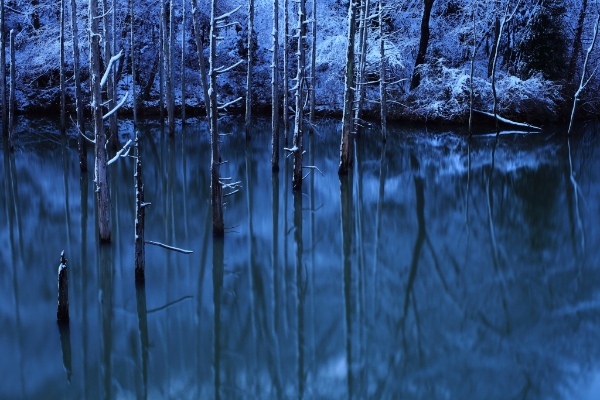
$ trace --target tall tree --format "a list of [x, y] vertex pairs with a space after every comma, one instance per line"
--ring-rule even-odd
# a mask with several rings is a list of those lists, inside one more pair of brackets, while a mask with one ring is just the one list
[[250, 131], [252, 104], [252, 85], [253, 63], [253, 58], [254, 48], [253, 44], [254, 22], [254, 0], [248, 0], [248, 13], [247, 52], [247, 66], [246, 89], [245, 116], [245, 134], [248, 141], [251, 137]]
[[187, 0], [182, 0], [182, 12], [181, 35], [181, 59], [180, 70], [181, 96], [181, 113], [182, 125], [186, 124], [185, 123], [186, 117], [186, 106], [185, 102], [186, 96], [186, 83], [185, 68], [186, 46], [186, 4]]
[[7, 100], [6, 77], [6, 51], [5, 46], [6, 42], [5, 31], [5, 23], [4, 0], [0, 0], [0, 97], [0, 101], [2, 109], [2, 128], [4, 136], [8, 136], [8, 117]]
[[304, 117], [303, 102], [303, 89], [305, 77], [306, 53], [305, 45], [306, 31], [306, 0], [298, 0], [298, 15], [297, 36], [298, 40], [297, 57], [297, 69], [295, 91], [295, 115], [293, 145], [294, 161], [293, 180], [292, 184], [294, 192], [302, 189], [302, 166], [303, 144], [303, 121]]
[[272, 21], [273, 25], [272, 34], [272, 43], [273, 47], [271, 69], [271, 79], [272, 111], [271, 115], [272, 141], [272, 152], [271, 163], [273, 172], [279, 170], [279, 83], [279, 0], [273, 0], [273, 14]]
[[14, 138], [14, 131], [16, 99], [16, 71], [15, 48], [14, 39], [15, 33], [13, 29], [11, 29], [9, 34], [10, 38], [10, 78], [9, 101], [9, 125], [8, 123], [9, 135], [10, 141], [12, 142]]
[[135, 48], [135, 32], [134, 28], [135, 24], [134, 4], [135, 2], [134, 0], [130, 0], [130, 28], [130, 55], [131, 59], [130, 63], [131, 67], [132, 83], [132, 104], [134, 124], [134, 129], [137, 125], [137, 93], [136, 89], [137, 79], [137, 69]]
[[356, 26], [357, 0], [350, 0], [348, 11], [348, 30], [346, 56], [346, 68], [344, 94], [344, 105], [342, 121], [342, 130], [340, 150], [340, 162], [338, 170], [338, 175], [344, 175], [348, 173], [353, 162], [353, 142], [352, 135], [354, 126], [353, 113], [353, 107], [355, 95], [355, 46]]
[[217, 0], [211, 0], [210, 13], [210, 31], [209, 54], [209, 99], [210, 109], [209, 119], [210, 131], [211, 153], [211, 196], [213, 231], [214, 236], [224, 236], [223, 202], [222, 187], [220, 180], [220, 168], [221, 160], [218, 130], [218, 110], [216, 84], [217, 69], [216, 64], [217, 20], [216, 11], [216, 4]]
[[283, 0], [284, 22], [283, 59], [283, 83], [282, 87], [283, 95], [282, 114], [284, 133], [284, 143], [287, 147], [288, 142], [289, 122], [288, 113], [289, 105], [289, 79], [288, 81], [289, 73], [289, 44], [288, 40], [289, 34], [289, 15], [288, 0]]
[[168, 13], [165, 5], [162, 10], [163, 30], [163, 55], [165, 83], [165, 95], [168, 123], [168, 135], [173, 137], [175, 129], [174, 102], [174, 92], [173, 88], [174, 80], [173, 55], [174, 41], [174, 29], [173, 6], [174, 0], [168, 0]]
[[311, 32], [311, 65], [310, 69], [311, 73], [310, 82], [309, 115], [309, 120], [312, 125], [315, 121], [316, 93], [316, 60], [317, 38], [317, 0], [312, 0], [312, 9]]
[[421, 24], [419, 46], [411, 81], [410, 90], [412, 90], [419, 86], [421, 79], [421, 75], [419, 67], [420, 66], [425, 63], [425, 59], [429, 42], [430, 34], [430, 28], [429, 26], [432, 8], [435, 0], [423, 0], [424, 6]]
[[85, 132], [84, 121], [84, 113], [82, 101], [82, 93], [80, 71], [80, 58], [79, 35], [76, 0], [70, 0], [71, 16], [72, 47], [73, 55], [73, 63], [75, 86], [76, 122], [78, 135], [79, 161], [81, 171], [87, 171], [87, 144], [82, 134]]
[[[110, 9], [107, 0], [102, 0], [103, 10], [102, 18], [103, 24], [103, 31], [104, 63], [107, 64], [114, 54], [112, 45], [113, 45], [112, 38], [114, 34], [109, 18], [113, 16], [116, 11], [111, 5]], [[107, 77], [107, 92], [108, 102], [107, 102], [109, 109], [113, 109], [116, 104], [116, 92], [114, 84], [115, 75], [114, 70]], [[109, 125], [110, 129], [109, 144], [115, 150], [118, 146], [117, 116], [114, 112], [109, 118]]]
[[110, 192], [108, 184], [106, 138], [103, 126], [103, 120], [100, 65], [100, 33], [98, 25], [98, 0], [89, 0], [89, 15], [88, 19], [89, 29], [89, 38], [90, 52], [89, 50], [92, 100], [91, 105], [94, 123], [95, 145], [95, 177], [98, 212], [99, 236], [100, 242], [108, 242], [111, 238], [110, 209]]
[[60, 126], [61, 132], [64, 132], [66, 128], [66, 114], [65, 93], [66, 89], [65, 84], [65, 41], [64, 37], [65, 23], [65, 7], [64, 0], [60, 0], [59, 4], [60, 9], [59, 12], [59, 69], [60, 113]]
[[202, 44], [202, 38], [200, 33], [200, 29], [198, 21], [198, 11], [197, 0], [191, 0], [192, 8], [192, 20], [194, 32], [194, 36], [198, 57], [202, 88], [207, 118], [209, 117], [210, 113], [210, 108], [208, 76], [207, 72], [206, 63], [204, 56], [204, 47]]
[[380, 65], [380, 79], [379, 83], [380, 95], [380, 108], [381, 130], [381, 140], [385, 143], [387, 139], [387, 113], [388, 109], [387, 104], [387, 83], [386, 79], [387, 67], [387, 62], [385, 50], [385, 42], [386, 36], [384, 30], [384, 16], [385, 10], [383, 6], [383, 0], [378, 0], [378, 13], [379, 35]]
[[366, 83], [365, 74], [366, 66], [367, 46], [368, 26], [368, 22], [370, 19], [369, 13], [370, 5], [370, 0], [363, 0], [360, 9], [359, 32], [358, 36], [359, 38], [359, 57], [356, 84], [358, 91], [355, 108], [355, 120], [358, 121], [361, 116], [366, 90]]

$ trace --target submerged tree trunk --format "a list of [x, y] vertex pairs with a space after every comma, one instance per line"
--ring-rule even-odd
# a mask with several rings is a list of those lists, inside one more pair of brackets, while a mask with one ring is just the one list
[[208, 88], [209, 88], [208, 77], [204, 55], [204, 49], [202, 45], [202, 39], [200, 35], [200, 29], [198, 23], [198, 15], [197, 0], [192, 0], [192, 19], [194, 32], [194, 36], [198, 57], [201, 80], [207, 119], [210, 115], [210, 104]]
[[421, 77], [421, 73], [418, 67], [425, 63], [425, 59], [429, 41], [430, 34], [429, 21], [430, 23], [431, 11], [435, 0], [424, 0], [424, 8], [422, 17], [419, 46], [411, 81], [410, 90], [413, 90], [420, 85]]
[[140, 282], [145, 280], [145, 240], [144, 236], [145, 226], [145, 214], [144, 189], [142, 175], [142, 159], [141, 144], [137, 130], [135, 131], [135, 152], [136, 156], [135, 161], [135, 177], [136, 208], [135, 231], [135, 281]]
[[303, 86], [305, 78], [305, 64], [306, 60], [305, 49], [306, 25], [306, 0], [298, 0], [298, 28], [297, 71], [295, 93], [295, 116], [293, 148], [294, 154], [293, 187], [294, 192], [302, 189], [302, 170], [303, 136], [303, 120], [304, 116], [303, 107]]
[[94, 123], [95, 145], [95, 178], [98, 210], [99, 240], [102, 242], [107, 242], [111, 240], [110, 208], [110, 192], [108, 187], [106, 137], [103, 127], [102, 96], [101, 92], [100, 53], [100, 33], [98, 27], [98, 0], [89, 0], [89, 18], [90, 68], [92, 100], [91, 105]]
[[253, 58], [254, 47], [253, 44], [254, 18], [254, 0], [248, 0], [248, 25], [247, 44], [248, 48], [247, 61], [246, 94], [245, 111], [245, 126], [244, 124], [246, 139], [247, 141], [251, 138], [250, 130], [252, 105], [252, 90]]
[[340, 150], [340, 162], [337, 174], [344, 175], [348, 173], [353, 162], [353, 145], [352, 134], [354, 126], [353, 119], [353, 106], [355, 95], [355, 73], [354, 50], [355, 44], [356, 22], [357, 0], [350, 0], [348, 14], [348, 39], [346, 53], [346, 69], [344, 95], [344, 105], [342, 123], [342, 130]]
[[381, 130], [381, 140], [385, 143], [387, 139], [387, 83], [386, 79], [387, 65], [387, 61], [385, 51], [385, 35], [383, 27], [384, 25], [384, 15], [383, 0], [378, 0], [378, 17], [380, 40], [379, 39], [380, 53], [380, 83], [379, 87], [380, 91], [380, 108]]
[[275, 171], [279, 170], [279, 85], [279, 42], [278, 38], [279, 34], [279, 0], [273, 0], [273, 17], [272, 42], [273, 48], [271, 70], [271, 84], [272, 106], [271, 115], [272, 119], [271, 123], [272, 133], [272, 156], [271, 160], [272, 170]]
[[8, 118], [7, 99], [6, 76], [6, 53], [5, 46], [6, 42], [5, 31], [5, 23], [4, 0], [0, 0], [0, 101], [2, 109], [2, 130], [4, 136], [8, 136]]
[[211, 200], [212, 210], [213, 232], [213, 236], [224, 236], [223, 202], [222, 187], [220, 180], [220, 166], [221, 160], [219, 144], [218, 125], [218, 109], [216, 87], [216, 43], [217, 39], [216, 12], [216, 0], [211, 0], [210, 23], [209, 64], [209, 74], [210, 86], [208, 91], [209, 95], [210, 111], [209, 122], [210, 126], [211, 148]]

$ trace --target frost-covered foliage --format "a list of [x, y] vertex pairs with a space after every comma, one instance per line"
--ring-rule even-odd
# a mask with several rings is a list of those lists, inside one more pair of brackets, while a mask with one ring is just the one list
[[[422, 66], [422, 84], [413, 91], [408, 91], [421, 31], [422, 0], [382, 0], [384, 4], [388, 92], [391, 98], [390, 117], [425, 120], [464, 121], [469, 109], [471, 52], [475, 44], [474, 77], [474, 108], [490, 111], [492, 99], [489, 69], [494, 37], [494, 22], [503, 15], [508, 0], [489, 1], [471, 0], [435, 0], [430, 23], [431, 33], [425, 62]], [[498, 53], [497, 87], [500, 113], [528, 121], [555, 119], [569, 101], [581, 66], [582, 51], [590, 41], [591, 28], [596, 8], [591, 6], [582, 14], [582, 2], [577, 0], [511, 0], [509, 9], [519, 4], [514, 17], [504, 28]], [[18, 84], [18, 109], [52, 108], [58, 104], [59, 36], [59, 2], [54, 0], [6, 0], [7, 11], [6, 30], [15, 29]], [[343, 0], [318, 0], [317, 5], [317, 42], [315, 71], [307, 71], [307, 76], [315, 76], [316, 109], [323, 111], [341, 111], [345, 69], [345, 54], [348, 2]], [[156, 108], [159, 100], [160, 7], [158, 2], [134, 1], [134, 27], [136, 34], [137, 85], [143, 98], [142, 107]], [[189, 3], [186, 26], [182, 26], [182, 0], [173, 0], [175, 31], [175, 98], [181, 103], [180, 85], [181, 33], [186, 30], [185, 54], [186, 103], [201, 110], [204, 102]], [[256, 42], [254, 89], [256, 106], [268, 107], [270, 103], [270, 82], [272, 15], [272, 0], [256, 0], [255, 18]], [[218, 66], [228, 66], [246, 57], [247, 8], [244, 0], [218, 0], [219, 14], [241, 7], [221, 30], [217, 51]], [[378, 108], [379, 64], [377, 2], [373, 0], [369, 11], [366, 66], [367, 96], [364, 106], [376, 116]], [[132, 22], [128, 16], [130, 0], [117, 0], [116, 14], [117, 52], [122, 49], [126, 56], [121, 60], [119, 88], [121, 92], [131, 90], [129, 30]], [[219, 100], [224, 103], [244, 95], [246, 65], [241, 65], [218, 78]], [[77, 0], [83, 86], [86, 93], [88, 84], [87, 1]], [[288, 1], [290, 32], [286, 39], [283, 34], [283, 1], [280, 5], [280, 45], [286, 40], [291, 49], [288, 81], [294, 86], [295, 63], [293, 55], [297, 41], [294, 36], [297, 17], [296, 2]], [[69, 10], [67, 6], [66, 40], [67, 100], [73, 106], [71, 33]], [[199, 0], [198, 24], [206, 58], [208, 43], [208, 0]], [[595, 75], [583, 95], [581, 104], [586, 111], [593, 112], [597, 100], [593, 92], [600, 87], [600, 79]], [[581, 46], [573, 46], [579, 19], [583, 15]], [[591, 57], [591, 69], [600, 64], [599, 53], [597, 49]], [[575, 69], [566, 70], [568, 60], [575, 60]], [[309, 10], [308, 21], [314, 18]], [[308, 58], [313, 50], [307, 47]]]

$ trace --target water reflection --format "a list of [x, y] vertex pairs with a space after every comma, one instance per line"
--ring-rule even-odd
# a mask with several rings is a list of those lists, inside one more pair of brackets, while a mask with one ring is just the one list
[[[191, 256], [153, 247], [146, 249], [146, 285], [134, 286], [134, 217], [133, 160], [124, 158], [111, 166], [114, 236], [110, 246], [98, 246], [92, 175], [80, 172], [76, 138], [41, 127], [48, 140], [21, 135], [15, 153], [3, 152], [0, 177], [0, 238], [6, 245], [0, 255], [6, 273], [0, 276], [0, 349], [0, 398], [433, 398], [496, 399], [596, 398], [600, 368], [599, 319], [600, 217], [600, 170], [596, 127], [590, 125], [568, 141], [561, 136], [467, 137], [448, 132], [390, 129], [389, 141], [382, 147], [376, 132], [366, 132], [357, 140], [355, 170], [340, 181], [337, 175], [338, 135], [335, 123], [322, 123], [308, 141], [306, 160], [324, 172], [307, 176], [303, 193], [291, 194], [291, 160], [282, 160], [280, 173], [271, 174], [269, 121], [257, 121], [251, 143], [238, 134], [224, 137], [222, 175], [242, 182], [242, 191], [226, 198], [225, 225], [230, 228], [224, 240], [212, 239], [209, 203], [209, 144], [205, 124], [190, 125], [174, 140], [162, 135], [159, 126], [141, 126], [144, 156], [145, 199], [152, 203], [146, 215], [146, 238], [194, 250]], [[56, 255], [64, 248], [70, 261], [70, 324], [67, 332], [56, 329]], [[124, 135], [133, 135], [127, 123], [118, 130]], [[235, 121], [223, 124], [235, 133]]]

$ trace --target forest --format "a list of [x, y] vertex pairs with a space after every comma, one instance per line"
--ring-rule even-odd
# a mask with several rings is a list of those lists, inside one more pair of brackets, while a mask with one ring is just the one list
[[[119, 0], [84, 1], [80, 0], [2, 0], [0, 65], [2, 104], [11, 104], [17, 114], [59, 112], [63, 101], [68, 112], [75, 111], [77, 97], [88, 114], [93, 91], [91, 81], [90, 4], [96, 4], [100, 70], [104, 71], [112, 56], [122, 54], [115, 62], [105, 94], [105, 113], [129, 92], [119, 112], [131, 114], [137, 106], [139, 112], [156, 116], [174, 112], [178, 118], [207, 113], [210, 53], [214, 51], [216, 96], [224, 112], [243, 114], [247, 107], [258, 113], [269, 113], [273, 103], [285, 114], [295, 112], [295, 90], [301, 87], [301, 101], [311, 122], [316, 115], [342, 115], [348, 56], [352, 57], [355, 116], [361, 118], [380, 119], [380, 104], [384, 101], [389, 120], [448, 121], [466, 123], [472, 108], [531, 123], [544, 123], [569, 120], [576, 93], [581, 115], [596, 116], [599, 100], [594, 95], [600, 84], [595, 72], [600, 55], [593, 48], [598, 5], [592, 0], [360, 0], [293, 1], [285, 0], [185, 0], [142, 2]], [[211, 6], [215, 13], [215, 49], [210, 44]], [[303, 57], [302, 76], [298, 76], [298, 60]], [[14, 72], [12, 96], [10, 92], [11, 67]], [[348, 52], [349, 36], [353, 45], [351, 56]], [[6, 106], [2, 119], [8, 122]]]

